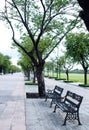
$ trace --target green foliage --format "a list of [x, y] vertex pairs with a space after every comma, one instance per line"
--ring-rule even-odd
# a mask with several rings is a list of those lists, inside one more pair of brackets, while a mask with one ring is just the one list
[[60, 68], [64, 68], [63, 67], [65, 63], [65, 56], [61, 56], [58, 60], [58, 65], [59, 63]]
[[[6, 2], [5, 11], [6, 12], [2, 11], [4, 19], [6, 19], [12, 29], [14, 41], [19, 47], [23, 46], [22, 47], [21, 49], [26, 50], [30, 58], [34, 61], [33, 59], [37, 60], [36, 61], [35, 63], [38, 61], [46, 59], [53, 50], [59, 44], [66, 34], [68, 32], [73, 29], [76, 24], [78, 23], [76, 19], [77, 19], [77, 15], [78, 13], [76, 9], [77, 5], [78, 6], [74, 0], [73, 1], [69, 0], [50, 0], [52, 1], [46, 0], [42, 1], [38, 0], [15, 0], [10, 2], [4, 1]], [[15, 30], [20, 31], [21, 41], [22, 42], [17, 42], [15, 39]], [[76, 12], [76, 14], [73, 13], [69, 14], [69, 10]], [[71, 15], [71, 17], [66, 17], [69, 15]], [[25, 31], [24, 29], [25, 27]]]
[[22, 70], [20, 68], [15, 65], [11, 65], [10, 67], [10, 71], [13, 72], [20, 72]]
[[[21, 38], [21, 43], [24, 48], [29, 52], [33, 49], [33, 44], [29, 36], [25, 34], [23, 34], [23, 36]], [[19, 47], [19, 51], [22, 53], [21, 49]]]
[[71, 34], [67, 35], [66, 40], [67, 40], [65, 44], [67, 51], [67, 55], [70, 55], [73, 59], [74, 61], [82, 64], [82, 59], [84, 61], [87, 66], [89, 58], [89, 52], [88, 54], [89, 50], [89, 34], [81, 33], [82, 34], [75, 33], [77, 34]]
[[55, 60], [52, 59], [51, 61], [47, 61], [45, 64], [45, 68], [47, 71], [51, 71], [55, 69]]
[[[22, 23], [23, 21], [25, 25], [25, 21], [27, 25], [26, 27], [28, 26], [30, 30], [34, 36], [35, 39], [37, 39], [42, 30], [41, 39], [43, 38], [44, 40], [43, 36], [48, 36], [49, 33], [51, 37], [53, 37], [55, 34], [60, 35], [64, 33], [67, 29], [72, 28], [72, 24], [70, 23], [75, 23], [75, 20], [78, 13], [77, 12], [75, 8], [76, 8], [77, 4], [74, 3], [77, 3], [73, 0], [74, 1], [68, 0], [51, 0], [53, 1], [46, 0], [42, 1], [38, 0], [19, 0], [14, 0], [14, 2], [12, 1], [10, 5], [9, 3], [7, 4], [8, 6], [7, 11], [11, 17], [9, 17], [9, 19], [12, 18], [16, 20], [15, 24], [18, 30], [22, 28], [23, 28]], [[69, 7], [70, 8], [72, 12], [73, 9], [76, 13], [76, 15], [75, 17], [73, 13], [70, 14], [71, 15], [73, 16], [69, 18], [66, 17], [69, 15]], [[52, 46], [52, 38], [51, 39], [50, 43]], [[57, 36], [54, 40], [58, 37], [58, 39], [61, 37]], [[11, 13], [8, 12], [10, 8], [11, 12]], [[11, 6], [11, 5], [15, 5], [17, 7]], [[46, 35], [43, 35], [44, 34]], [[56, 42], [55, 43], [56, 45]]]
[[30, 58], [24, 53], [23, 52], [19, 61], [18, 60], [18, 65], [20, 65], [22, 67], [23, 71], [30, 70], [32, 67], [32, 63]]
[[89, 64], [89, 34], [81, 33], [79, 34], [69, 34], [66, 39], [67, 39], [66, 43], [67, 55], [72, 57], [74, 62], [80, 63], [82, 66], [84, 70], [84, 84], [87, 84], [87, 75]]
[[8, 72], [12, 71], [12, 64], [10, 60], [11, 58], [7, 55], [3, 55], [1, 52], [0, 55], [0, 73], [10, 73]]
[[4, 56], [1, 52], [0, 54], [0, 66], [3, 65], [4, 60]]

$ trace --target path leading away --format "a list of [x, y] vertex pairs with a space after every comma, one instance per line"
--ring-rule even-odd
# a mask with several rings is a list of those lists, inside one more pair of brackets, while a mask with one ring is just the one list
[[74, 84], [70, 84], [64, 83], [61, 81], [57, 81], [53, 79], [45, 79], [46, 87], [46, 91], [49, 87], [49, 89], [53, 89], [55, 85], [59, 85], [59, 86], [64, 88], [64, 90], [62, 96], [63, 96], [66, 94], [67, 90], [74, 92], [83, 96], [83, 101], [80, 107], [80, 118], [82, 125], [80, 126], [79, 127], [77, 121], [72, 122], [68, 122], [67, 120], [67, 124], [66, 126], [62, 126], [65, 115], [61, 110], [57, 109], [56, 113], [53, 113], [54, 108], [54, 104], [52, 108], [48, 107], [50, 106], [50, 101], [49, 99], [46, 103], [45, 100], [46, 99], [39, 99], [41, 98], [36, 99], [26, 98], [26, 92], [36, 92], [38, 91], [37, 86], [29, 86], [24, 85], [24, 77], [22, 73], [14, 73], [16, 74], [0, 75], [0, 130], [89, 130], [89, 89], [80, 87]]
[[22, 74], [16, 73], [14, 74], [0, 75], [0, 130], [26, 130], [25, 121], [25, 106], [24, 102], [25, 98], [24, 87], [24, 79]]

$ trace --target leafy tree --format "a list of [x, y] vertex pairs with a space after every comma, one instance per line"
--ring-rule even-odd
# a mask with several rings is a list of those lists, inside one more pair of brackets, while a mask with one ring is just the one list
[[0, 54], [0, 73], [2, 73], [3, 69], [4, 56], [1, 52]]
[[6, 74], [4, 73], [9, 73], [10, 72], [11, 60], [10, 62], [11, 57], [7, 55], [4, 55], [3, 68], [3, 73]]
[[[31, 59], [28, 55], [25, 55], [27, 54], [23, 51], [22, 50], [21, 48], [18, 48], [18, 53], [19, 51], [21, 56], [19, 62], [18, 63], [22, 68], [25, 73], [25, 76], [29, 77], [28, 78], [29, 81], [30, 79], [30, 73], [33, 72], [33, 83], [35, 83], [36, 77], [36, 70], [34, 65]], [[28, 36], [25, 34], [24, 33], [22, 38], [21, 36], [21, 43], [25, 49], [26, 49], [30, 52], [32, 50], [33, 46], [29, 37], [30, 36]], [[36, 55], [34, 52], [34, 56], [36, 59]], [[15, 46], [14, 42], [13, 45], [14, 46]]]
[[[73, 67], [73, 62], [71, 58], [72, 57], [67, 56], [69, 57], [67, 57], [66, 53], [58, 59], [58, 73], [60, 77], [60, 74], [63, 69], [65, 69], [67, 78], [67, 81], [69, 81], [69, 69], [70, 71]], [[58, 78], [59, 78], [59, 77], [58, 77]]]
[[3, 55], [1, 52], [0, 55], [0, 73], [5, 73], [3, 74], [8, 73], [10, 72], [11, 61], [10, 60], [11, 58], [7, 55]]
[[[30, 79], [30, 74], [33, 69], [34, 72], [34, 67], [32, 63], [30, 58], [24, 53], [22, 53], [22, 57], [21, 55], [19, 62], [18, 60], [18, 65], [20, 65], [25, 75], [28, 79], [29, 81]], [[34, 83], [35, 81], [35, 77], [33, 81]]]
[[52, 76], [53, 77], [54, 76], [55, 68], [55, 59], [51, 59], [51, 60], [46, 62], [45, 65], [45, 70], [48, 77]]
[[12, 74], [16, 72], [20, 72], [21, 70], [18, 66], [11, 64], [10, 67], [10, 71]]
[[73, 67], [73, 62], [70, 56], [66, 57], [65, 56], [64, 64], [64, 68], [66, 72], [67, 80], [68, 82], [69, 80], [69, 72]]
[[50, 74], [51, 68], [51, 63], [52, 62], [48, 61], [44, 63], [46, 64], [45, 65], [44, 68], [46, 69], [44, 69], [46, 73], [46, 74], [49, 78]]
[[84, 84], [87, 84], [87, 73], [89, 65], [89, 34], [81, 33], [80, 34], [76, 33], [77, 34], [71, 34], [67, 35], [66, 40], [66, 44], [65, 44], [67, 51], [67, 55], [71, 56], [73, 59], [73, 61], [81, 64], [84, 70]]
[[17, 64], [20, 65], [26, 77], [28, 77], [28, 80], [30, 80], [30, 65], [26, 63], [28, 62], [26, 60], [21, 58], [18, 62]]
[[60, 74], [63, 68], [63, 66], [65, 62], [64, 56], [62, 56], [58, 58], [57, 61], [57, 69], [58, 67], [57, 72], [57, 78], [60, 78]]
[[[12, 31], [12, 38], [15, 44], [23, 50], [31, 59], [36, 69], [36, 73], [38, 82], [38, 86], [39, 96], [44, 96], [45, 92], [45, 86], [43, 72], [45, 61], [48, 57], [49, 55], [54, 49], [62, 40], [70, 30], [72, 30], [76, 24], [78, 19], [77, 18], [77, 12], [78, 8], [75, 0], [30, 0], [14, 0], [8, 1], [10, 0], [3, 0], [5, 1], [5, 5], [4, 9], [0, 12], [2, 18], [7, 21], [8, 24]], [[29, 35], [26, 36], [29, 37], [30, 43], [30, 44], [29, 48], [24, 48], [23, 43], [22, 45], [22, 40], [16, 40], [16, 33], [19, 32], [20, 32], [20, 36], [23, 36], [23, 32]], [[69, 15], [70, 17], [67, 16]]]

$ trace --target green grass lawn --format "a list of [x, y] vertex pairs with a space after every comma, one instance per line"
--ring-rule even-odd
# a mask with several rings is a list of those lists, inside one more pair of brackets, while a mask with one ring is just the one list
[[[69, 72], [69, 80], [75, 82], [79, 82], [83, 84], [84, 82], [84, 74], [70, 74]], [[65, 73], [61, 73], [60, 78], [62, 79], [66, 79], [66, 74]], [[87, 76], [87, 81], [89, 85], [89, 73]], [[56, 77], [56, 74], [54, 74], [54, 77]]]
[[[72, 81], [77, 82], [84, 83], [84, 75], [82, 74], [69, 74], [69, 80]], [[61, 76], [61, 78], [66, 78], [66, 74], [62, 73]], [[87, 77], [88, 85], [89, 83], [89, 75], [88, 73]]]

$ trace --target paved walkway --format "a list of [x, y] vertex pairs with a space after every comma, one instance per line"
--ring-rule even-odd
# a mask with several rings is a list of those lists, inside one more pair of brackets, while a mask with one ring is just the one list
[[83, 96], [84, 98], [80, 108], [80, 116], [81, 122], [83, 125], [78, 127], [77, 122], [67, 122], [67, 124], [66, 126], [62, 126], [65, 115], [63, 112], [58, 109], [56, 113], [53, 113], [54, 105], [51, 109], [49, 106], [50, 106], [50, 101], [49, 99], [46, 103], [44, 100], [45, 99], [30, 99], [26, 98], [26, 92], [37, 92], [38, 90], [36, 86], [29, 86], [24, 85], [24, 78], [22, 74], [20, 74], [16, 73], [16, 74], [3, 75], [2, 77], [0, 74], [0, 130], [89, 130], [89, 89], [80, 87], [75, 84], [68, 84], [61, 82], [63, 81], [58, 81], [51, 79], [45, 79], [46, 86], [46, 90], [48, 88], [53, 89], [55, 85], [58, 85], [64, 88], [63, 95], [64, 96], [67, 91], [68, 90], [72, 91]]
[[24, 84], [24, 79], [22, 74], [15, 73], [17, 74], [1, 75], [0, 76], [0, 130], [26, 130], [25, 119], [25, 99], [24, 101], [25, 97]]
[[[46, 90], [48, 88], [52, 89], [56, 85], [58, 85], [64, 88], [63, 95], [63, 97], [66, 93], [68, 89], [69, 90], [78, 94], [82, 95], [84, 98], [80, 108], [80, 119], [82, 124], [80, 127], [77, 122], [78, 121], [70, 122], [67, 121], [67, 125], [66, 126], [62, 126], [64, 119], [65, 115], [61, 110], [57, 109], [57, 112], [53, 114], [54, 106], [52, 108], [48, 107], [50, 106], [50, 101], [49, 99], [46, 103], [44, 100], [45, 99], [26, 99], [26, 124], [27, 130], [89, 130], [89, 89], [86, 88], [86, 89], [80, 87], [75, 84], [72, 84], [64, 83], [61, 81], [56, 81], [52, 79], [45, 79], [46, 86]], [[37, 92], [37, 90], [36, 86], [28, 87], [30, 86], [25, 86], [25, 89], [27, 92], [30, 91], [32, 92], [33, 91]]]

